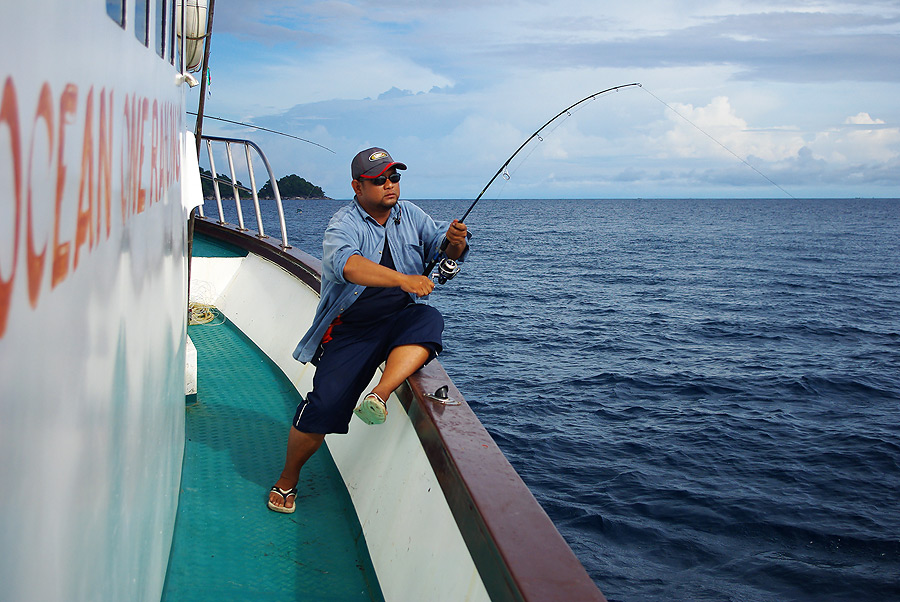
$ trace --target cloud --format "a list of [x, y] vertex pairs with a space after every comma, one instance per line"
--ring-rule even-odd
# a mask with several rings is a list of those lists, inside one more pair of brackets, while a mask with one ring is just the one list
[[[789, 126], [759, 127], [740, 114], [727, 97], [717, 96], [704, 105], [670, 104], [684, 118], [663, 107], [660, 119], [650, 123], [618, 122], [619, 111], [608, 104], [593, 105], [549, 128], [542, 141], [533, 140], [510, 166], [511, 180], [496, 180], [487, 198], [547, 197], [697, 196], [700, 189], [716, 190], [713, 196], [728, 196], [742, 190], [765, 196], [783, 196], [774, 185], [796, 187], [812, 184], [847, 187], [865, 185], [866, 177], [882, 183], [899, 179], [882, 166], [896, 160], [900, 146], [900, 131], [877, 123], [882, 120], [863, 112], [843, 119], [848, 123], [821, 131], [803, 132]], [[257, 121], [261, 126], [287, 128], [294, 134], [333, 148], [338, 155], [328, 156], [313, 148], [298, 148], [298, 142], [276, 141], [281, 155], [294, 159], [300, 155], [311, 166], [316, 164], [314, 181], [333, 197], [347, 194], [344, 160], [366, 146], [383, 145], [411, 166], [410, 177], [404, 181], [404, 193], [411, 198], [472, 198], [512, 153], [543, 120], [531, 117], [530, 129], [514, 116], [473, 111], [468, 97], [460, 98], [443, 90], [415, 94], [397, 89], [376, 99], [329, 101], [299, 105], [282, 114]], [[621, 110], [638, 97], [614, 96], [607, 100], [621, 103]], [[293, 166], [283, 168], [288, 173], [307, 173]]]
[[[219, 5], [213, 43], [213, 93], [206, 110], [227, 118], [248, 120], [334, 148], [336, 156], [288, 139], [271, 138], [270, 160], [286, 173], [307, 174], [333, 197], [347, 194], [346, 163], [359, 148], [380, 144], [417, 165], [404, 180], [405, 195], [472, 198], [514, 149], [546, 119], [567, 104], [607, 86], [642, 81], [646, 86], [608, 96], [554, 125], [552, 133], [526, 147], [511, 167], [513, 178], [493, 192], [507, 196], [636, 196], [781, 194], [741, 161], [746, 161], [776, 181], [819, 194], [896, 194], [886, 187], [900, 152], [900, 125], [899, 6], [891, 0], [795, 3], [786, 11], [782, 2], [720, 3], [661, 2], [650, 0], [604, 6], [589, 0], [479, 2], [467, 0], [450, 5], [422, 2], [235, 0]], [[692, 125], [643, 92], [650, 91], [691, 121]]]
[[350, 50], [361, 58], [374, 48], [386, 54], [413, 57], [421, 66], [454, 81], [468, 73], [475, 78], [486, 71], [521, 73], [547, 68], [602, 67], [645, 69], [679, 66], [732, 65], [738, 77], [749, 80], [798, 81], [900, 81], [900, 38], [896, 34], [900, 16], [896, 2], [820, 3], [814, 8], [798, 5], [785, 11], [783, 3], [765, 2], [729, 5], [730, 15], [720, 5], [684, 2], [636, 2], [619, 5], [603, 5], [583, 0], [549, 3], [532, 1], [479, 3], [472, 1], [450, 5], [418, 2], [306, 2], [235, 0], [217, 8], [217, 30], [268, 46], [283, 42], [328, 53]]
[[[477, 60], [483, 64], [518, 71], [538, 70], [544, 68], [598, 67], [626, 69], [645, 69], [718, 65], [731, 65], [736, 78], [752, 81], [899, 81], [900, 77], [900, 36], [895, 35], [900, 19], [896, 6], [877, 14], [833, 9], [829, 12], [785, 11], [765, 12], [763, 5], [756, 12], [728, 15], [710, 14], [711, 9], [676, 3], [647, 10], [646, 3], [636, 3], [639, 14], [604, 7], [603, 12], [581, 4], [574, 10], [562, 10], [551, 4], [545, 13], [532, 10], [503, 22], [511, 26], [489, 39], [466, 45], [463, 54], [465, 60]], [[469, 37], [480, 30], [476, 24]]]
[[884, 124], [885, 122], [880, 119], [873, 119], [867, 112], [861, 112], [856, 115], [848, 117], [844, 123], [848, 124], [865, 125], [869, 125]]
[[832, 162], [857, 165], [861, 163], [877, 164], [897, 159], [900, 155], [900, 127], [884, 127], [885, 121], [873, 118], [867, 113], [861, 112], [856, 115], [848, 117], [844, 120], [845, 127], [833, 128], [818, 134], [810, 146], [817, 155]]
[[760, 130], [750, 128], [747, 122], [736, 114], [727, 97], [721, 96], [713, 99], [707, 106], [699, 107], [676, 103], [670, 105], [674, 111], [667, 112], [666, 116], [673, 123], [672, 127], [665, 135], [660, 147], [675, 156], [700, 158], [709, 157], [720, 157], [730, 154], [742, 160], [752, 156], [767, 162], [781, 160], [795, 155], [804, 144], [802, 137], [796, 132], [781, 130]]

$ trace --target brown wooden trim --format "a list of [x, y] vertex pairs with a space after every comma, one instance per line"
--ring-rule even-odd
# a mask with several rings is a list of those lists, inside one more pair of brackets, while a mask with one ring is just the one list
[[[462, 535], [492, 600], [519, 600], [541, 602], [552, 600], [605, 602], [604, 597], [544, 511], [470, 408], [439, 362], [433, 361], [410, 378], [398, 392], [440, 484]], [[197, 219], [195, 226], [196, 231], [242, 248], [274, 262], [316, 290], [320, 291], [321, 261], [297, 249], [282, 249], [278, 241], [270, 238], [261, 239], [230, 225], [221, 225], [206, 219]], [[447, 385], [450, 398], [460, 401], [460, 405], [443, 405], [424, 397]]]
[[[407, 395], [408, 412], [492, 600], [528, 600], [604, 601], [604, 597], [544, 511], [470, 408], [441, 365], [436, 360], [412, 376], [408, 382], [413, 396]], [[462, 404], [454, 406], [440, 404], [424, 397], [443, 386], [449, 387], [449, 396]]]

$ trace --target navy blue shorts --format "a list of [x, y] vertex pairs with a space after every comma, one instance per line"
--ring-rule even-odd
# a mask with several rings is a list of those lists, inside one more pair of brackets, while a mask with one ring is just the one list
[[428, 305], [414, 303], [383, 319], [363, 324], [334, 323], [312, 363], [316, 366], [312, 389], [304, 402], [298, 405], [293, 422], [294, 428], [305, 433], [347, 433], [356, 403], [378, 368], [395, 347], [416, 343], [430, 350], [428, 364], [442, 349], [443, 318], [438, 310]]

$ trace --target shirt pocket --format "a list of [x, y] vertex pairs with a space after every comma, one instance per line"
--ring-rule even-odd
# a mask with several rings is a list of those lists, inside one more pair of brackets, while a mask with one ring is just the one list
[[420, 272], [424, 267], [424, 250], [422, 245], [406, 243], [402, 247], [404, 266], [408, 266]]

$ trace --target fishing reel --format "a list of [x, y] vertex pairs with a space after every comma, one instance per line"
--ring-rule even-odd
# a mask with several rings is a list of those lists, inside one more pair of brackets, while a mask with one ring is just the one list
[[431, 274], [431, 279], [437, 283], [444, 284], [458, 274], [460, 270], [458, 263], [454, 260], [449, 258], [444, 258], [438, 265], [436, 271]]

